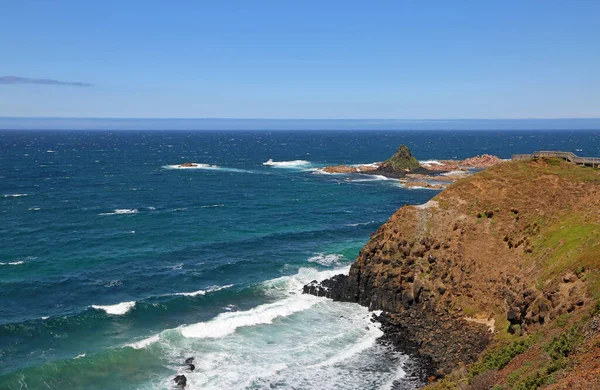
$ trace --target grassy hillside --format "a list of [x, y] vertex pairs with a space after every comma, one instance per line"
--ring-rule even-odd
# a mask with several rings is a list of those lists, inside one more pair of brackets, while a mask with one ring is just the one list
[[[572, 165], [559, 160], [538, 160], [503, 164], [454, 184], [436, 198], [441, 209], [454, 215], [458, 212], [465, 216], [461, 223], [473, 240], [488, 248], [477, 260], [481, 266], [478, 272], [480, 293], [487, 296], [455, 300], [456, 308], [470, 311], [472, 316], [495, 319], [494, 340], [476, 363], [458, 370], [443, 380], [431, 385], [428, 389], [517, 389], [521, 390], [542, 388], [561, 389], [593, 389], [600, 388], [600, 237], [600, 171]], [[511, 300], [525, 298], [533, 294], [535, 298], [524, 311], [515, 310]], [[498, 283], [521, 283], [519, 287], [498, 288]]]
[[338, 295], [338, 299], [355, 301], [374, 309], [381, 309], [391, 313], [388, 321], [409, 336], [419, 354], [430, 358], [436, 370], [430, 389], [479, 389], [600, 388], [600, 319], [598, 302], [600, 293], [600, 171], [570, 164], [560, 160], [547, 159], [503, 163], [453, 184], [425, 205], [402, 207], [374, 234], [359, 255]]

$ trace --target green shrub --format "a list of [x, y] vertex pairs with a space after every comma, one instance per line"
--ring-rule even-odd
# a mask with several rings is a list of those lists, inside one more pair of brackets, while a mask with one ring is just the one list
[[549, 343], [544, 344], [544, 349], [549, 355], [553, 360], [558, 360], [565, 357], [569, 356], [577, 347], [581, 343], [582, 339], [582, 334], [575, 328], [573, 328], [567, 332], [563, 332], [558, 336], [554, 336]]
[[526, 351], [532, 342], [528, 339], [519, 339], [503, 347], [490, 352], [485, 355], [477, 362], [472, 366], [469, 375], [470, 378], [480, 374], [485, 371], [490, 370], [499, 370], [505, 367], [514, 357]]

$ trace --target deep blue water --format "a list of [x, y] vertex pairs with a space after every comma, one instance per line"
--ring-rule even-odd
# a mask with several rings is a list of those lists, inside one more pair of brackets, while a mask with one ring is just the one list
[[[402, 378], [402, 357], [373, 343], [379, 331], [369, 326], [367, 310], [353, 305], [330, 302], [297, 294], [303, 282], [324, 277], [350, 264], [371, 233], [401, 205], [424, 203], [438, 192], [430, 190], [407, 190], [390, 180], [344, 180], [344, 176], [316, 174], [314, 169], [328, 164], [363, 163], [385, 160], [402, 144], [407, 144], [419, 160], [461, 158], [487, 153], [504, 158], [541, 149], [561, 149], [583, 155], [600, 156], [600, 131], [478, 132], [468, 131], [380, 132], [110, 132], [3, 131], [0, 140], [0, 388], [111, 388], [167, 388], [185, 356], [196, 356], [196, 371], [187, 374], [192, 388], [392, 388]], [[183, 161], [209, 164], [199, 169], [172, 169]], [[284, 164], [262, 165], [270, 159]]]

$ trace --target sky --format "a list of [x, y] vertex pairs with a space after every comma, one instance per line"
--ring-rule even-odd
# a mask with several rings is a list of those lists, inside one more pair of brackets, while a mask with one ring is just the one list
[[600, 0], [390, 1], [285, 1], [71, 1], [3, 1], [0, 14], [0, 117], [151, 118], [261, 118], [284, 119], [428, 119], [600, 118]]

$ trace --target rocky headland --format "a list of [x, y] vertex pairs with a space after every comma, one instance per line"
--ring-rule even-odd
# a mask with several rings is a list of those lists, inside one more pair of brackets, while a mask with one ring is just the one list
[[355, 302], [384, 313], [378, 317], [385, 334], [383, 339], [422, 361], [427, 371], [421, 376], [428, 389], [600, 389], [600, 171], [552, 159], [503, 162], [455, 182], [424, 205], [408, 205], [401, 208], [373, 234], [351, 267], [349, 275], [339, 275], [325, 281], [306, 285], [303, 292], [342, 301]]

